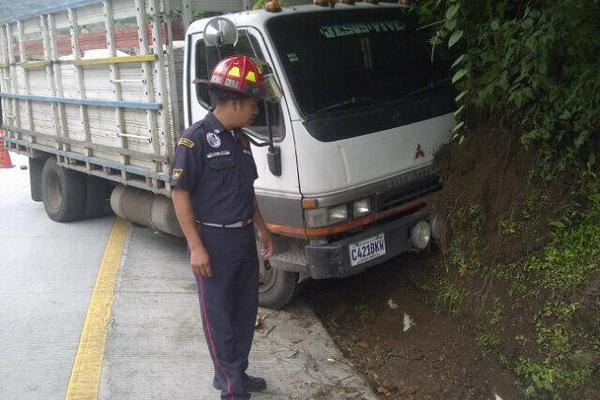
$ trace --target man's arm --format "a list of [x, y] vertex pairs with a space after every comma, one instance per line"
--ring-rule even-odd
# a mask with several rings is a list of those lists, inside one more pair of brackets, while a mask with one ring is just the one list
[[254, 203], [255, 209], [254, 218], [254, 222], [256, 226], [258, 234], [259, 239], [262, 244], [262, 255], [266, 260], [272, 257], [274, 250], [273, 242], [272, 237], [265, 224], [259, 209], [257, 200], [255, 196]]
[[181, 188], [175, 187], [172, 191], [172, 199], [177, 217], [179, 223], [186, 238], [190, 251], [190, 264], [193, 272], [202, 276], [211, 277], [212, 275], [209, 256], [203, 244], [197, 229], [191, 200], [191, 196], [189, 192]]

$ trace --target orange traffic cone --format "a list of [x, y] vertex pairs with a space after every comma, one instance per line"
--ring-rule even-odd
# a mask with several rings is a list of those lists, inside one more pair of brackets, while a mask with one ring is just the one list
[[2, 130], [0, 130], [0, 168], [10, 168], [14, 167], [14, 166], [11, 161], [10, 156], [8, 149], [4, 147], [4, 141], [3, 136], [4, 134]]

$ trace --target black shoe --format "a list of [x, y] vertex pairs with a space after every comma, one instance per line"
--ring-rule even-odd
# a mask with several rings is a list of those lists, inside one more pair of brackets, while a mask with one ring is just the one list
[[[242, 378], [245, 389], [249, 392], [261, 392], [266, 390], [267, 384], [265, 379], [260, 377], [255, 377], [245, 374], [244, 374]], [[218, 390], [222, 390], [220, 384], [215, 380], [213, 380], [213, 387]]]

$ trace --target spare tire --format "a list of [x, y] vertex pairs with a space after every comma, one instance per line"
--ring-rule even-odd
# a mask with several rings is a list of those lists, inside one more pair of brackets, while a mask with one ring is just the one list
[[58, 166], [55, 158], [50, 158], [45, 161], [42, 173], [42, 194], [44, 206], [47, 214], [49, 218], [57, 222], [67, 222], [76, 220], [82, 217], [85, 204], [85, 194], [86, 190], [85, 177], [83, 174]]

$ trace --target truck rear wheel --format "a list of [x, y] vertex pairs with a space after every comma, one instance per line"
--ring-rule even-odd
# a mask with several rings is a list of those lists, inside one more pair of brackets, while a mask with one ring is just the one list
[[265, 307], [272, 309], [280, 309], [286, 305], [299, 293], [301, 286], [298, 282], [299, 277], [297, 273], [274, 268], [270, 266], [269, 262], [264, 260], [259, 254], [259, 305]]
[[43, 201], [46, 212], [50, 219], [59, 222], [67, 222], [76, 220], [82, 216], [84, 211], [86, 192], [85, 176], [77, 172], [58, 166], [55, 158], [49, 158], [44, 165], [42, 173], [42, 191]]
[[42, 178], [42, 174], [43, 168], [45, 164], [46, 158], [29, 158], [30, 189], [31, 197], [33, 201], [39, 202], [43, 201], [42, 184], [41, 185]]

